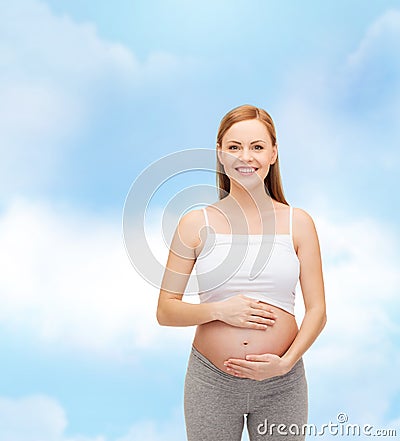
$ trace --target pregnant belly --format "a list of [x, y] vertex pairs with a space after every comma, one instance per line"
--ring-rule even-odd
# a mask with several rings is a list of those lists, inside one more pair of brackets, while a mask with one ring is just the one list
[[292, 343], [298, 332], [298, 327], [294, 316], [286, 311], [272, 305], [270, 305], [277, 317], [274, 324], [265, 330], [235, 327], [220, 321], [214, 321], [199, 325], [197, 327], [193, 343], [194, 347], [220, 369], [227, 373], [227, 370], [223, 363], [229, 358], [244, 358], [249, 354], [256, 354], [271, 353], [282, 356]]

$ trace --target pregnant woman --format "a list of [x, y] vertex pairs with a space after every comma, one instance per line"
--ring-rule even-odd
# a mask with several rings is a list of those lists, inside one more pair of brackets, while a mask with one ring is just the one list
[[[301, 440], [305, 438], [303, 429], [308, 417], [308, 388], [302, 356], [320, 334], [326, 323], [325, 295], [319, 242], [313, 220], [306, 211], [290, 206], [284, 198], [279, 169], [277, 137], [273, 121], [265, 110], [245, 104], [228, 112], [221, 121], [217, 137], [217, 179], [220, 200], [204, 208], [190, 211], [181, 218], [172, 241], [158, 301], [157, 320], [162, 326], [197, 326], [186, 373], [184, 392], [184, 412], [188, 441], [241, 441], [245, 418], [250, 441], [271, 439]], [[196, 304], [181, 301], [189, 278], [194, 267], [197, 275], [200, 303]], [[295, 290], [299, 280], [306, 311], [299, 330], [294, 314]]]

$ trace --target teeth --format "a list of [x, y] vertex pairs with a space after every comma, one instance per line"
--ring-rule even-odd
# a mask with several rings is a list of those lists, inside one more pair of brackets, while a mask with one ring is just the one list
[[253, 168], [245, 168], [240, 167], [236, 169], [239, 170], [237, 171], [244, 173], [248, 173], [255, 172], [255, 169]]

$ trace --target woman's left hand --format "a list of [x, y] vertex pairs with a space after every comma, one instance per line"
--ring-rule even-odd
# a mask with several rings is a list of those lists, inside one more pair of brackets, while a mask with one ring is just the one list
[[227, 372], [237, 377], [254, 379], [260, 381], [272, 377], [282, 375], [290, 371], [291, 367], [282, 358], [275, 354], [266, 353], [268, 354], [254, 355], [247, 355], [245, 359], [237, 359], [231, 358], [224, 362], [224, 364], [227, 368]]

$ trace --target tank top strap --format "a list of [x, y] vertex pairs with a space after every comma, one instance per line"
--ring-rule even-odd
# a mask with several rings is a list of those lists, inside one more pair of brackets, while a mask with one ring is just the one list
[[204, 214], [205, 220], [205, 225], [208, 226], [209, 226], [209, 224], [207, 212], [205, 207], [202, 208]]
[[292, 232], [293, 216], [293, 208], [294, 207], [290, 206], [290, 210], [289, 223], [289, 233], [291, 240], [293, 236]]

